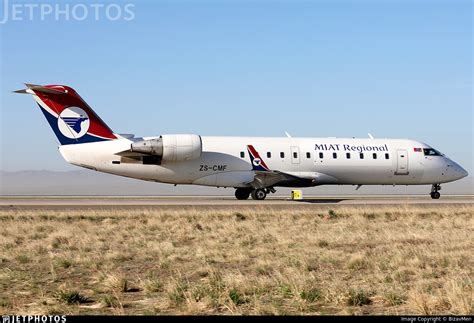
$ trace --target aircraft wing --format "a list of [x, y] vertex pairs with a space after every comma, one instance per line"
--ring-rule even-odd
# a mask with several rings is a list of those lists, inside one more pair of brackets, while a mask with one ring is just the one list
[[286, 182], [295, 182], [299, 183], [308, 181], [308, 179], [303, 178], [279, 171], [272, 170], [270, 171], [254, 171], [255, 175], [253, 181], [246, 183], [251, 185], [254, 189], [269, 187], [273, 186], [279, 183]]
[[286, 185], [293, 184], [296, 186], [311, 186], [311, 184], [314, 180], [314, 176], [300, 173], [296, 174], [292, 174], [270, 169], [254, 147], [251, 145], [247, 145], [247, 148], [254, 173], [254, 179], [250, 182], [246, 183], [256, 189], [261, 188], [271, 187], [275, 185]]

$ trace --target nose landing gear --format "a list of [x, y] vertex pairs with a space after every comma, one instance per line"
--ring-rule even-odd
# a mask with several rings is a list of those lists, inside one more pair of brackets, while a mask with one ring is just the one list
[[440, 197], [440, 193], [437, 191], [441, 190], [441, 188], [440, 184], [433, 184], [432, 187], [430, 195], [432, 199], [439, 199]]

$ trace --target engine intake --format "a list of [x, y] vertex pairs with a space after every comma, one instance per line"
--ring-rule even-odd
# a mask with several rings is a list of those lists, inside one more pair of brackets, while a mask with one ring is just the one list
[[131, 144], [131, 151], [153, 156], [157, 156], [164, 161], [176, 162], [196, 159], [200, 157], [202, 152], [202, 144], [201, 137], [197, 135], [179, 134], [177, 135], [163, 135], [156, 139], [153, 139], [136, 142]]

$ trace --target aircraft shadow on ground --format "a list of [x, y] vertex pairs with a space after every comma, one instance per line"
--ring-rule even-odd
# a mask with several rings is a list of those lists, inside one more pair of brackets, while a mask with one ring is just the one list
[[302, 199], [300, 200], [295, 200], [296, 202], [305, 203], [316, 203], [314, 204], [323, 203], [325, 204], [330, 203], [339, 203], [346, 200], [350, 200], [348, 199]]

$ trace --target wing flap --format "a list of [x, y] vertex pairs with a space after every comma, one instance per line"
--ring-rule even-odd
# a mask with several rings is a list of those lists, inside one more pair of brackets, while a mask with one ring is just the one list
[[254, 180], [248, 183], [247, 183], [256, 189], [260, 188], [264, 188], [273, 186], [280, 182], [289, 181], [297, 181], [302, 180], [301, 178], [285, 173], [278, 171], [255, 171]]

